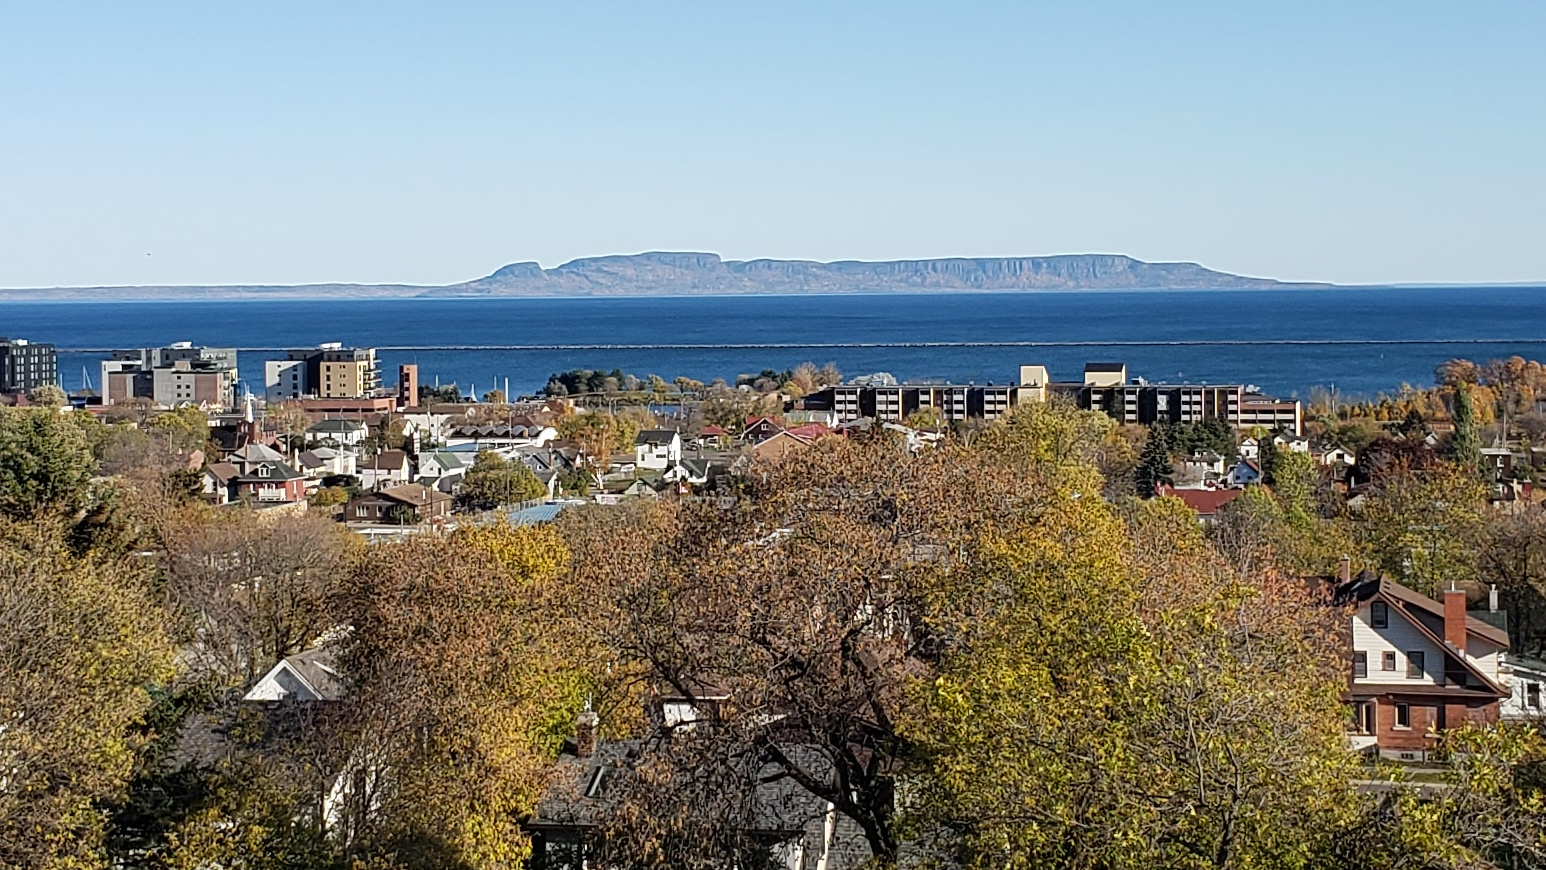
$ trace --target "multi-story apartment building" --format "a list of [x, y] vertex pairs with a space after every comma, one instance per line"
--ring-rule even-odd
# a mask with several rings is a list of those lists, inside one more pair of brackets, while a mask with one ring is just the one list
[[1302, 430], [1302, 404], [1296, 400], [1285, 401], [1265, 396], [1242, 384], [1219, 385], [1150, 383], [1141, 379], [1129, 379], [1125, 363], [1091, 363], [1086, 366], [1082, 382], [1055, 382], [1048, 385], [1048, 393], [1072, 399], [1080, 408], [1103, 411], [1122, 423], [1149, 425], [1157, 423], [1197, 423], [1210, 419], [1221, 419], [1240, 429], [1257, 427], [1299, 435]]
[[191, 342], [179, 342], [166, 347], [119, 351], [101, 363], [101, 402], [106, 406], [136, 397], [149, 399], [158, 405], [172, 407], [189, 403], [221, 408], [234, 407], [237, 379], [237, 351], [232, 348], [195, 347]]
[[380, 387], [380, 376], [375, 350], [347, 348], [336, 342], [319, 345], [316, 349], [290, 351], [285, 359], [265, 362], [265, 397], [270, 402], [311, 397], [326, 399], [348, 399], [372, 397]]
[[809, 409], [831, 410], [838, 421], [867, 417], [882, 421], [901, 421], [922, 410], [934, 409], [942, 419], [950, 421], [972, 419], [994, 420], [1004, 416], [1015, 402], [1015, 386], [1006, 385], [911, 384], [869, 386], [849, 384], [830, 387], [805, 399], [804, 406]]
[[58, 379], [56, 350], [53, 344], [34, 343], [21, 339], [9, 339], [0, 337], [0, 393], [24, 393], [45, 385], [55, 385]]
[[1302, 427], [1302, 404], [1296, 400], [1284, 401], [1261, 395], [1246, 385], [1154, 384], [1129, 377], [1125, 363], [1091, 363], [1086, 366], [1082, 382], [1052, 382], [1044, 365], [1026, 365], [1020, 367], [1020, 383], [1007, 385], [911, 384], [845, 384], [828, 388], [803, 399], [801, 409], [828, 411], [839, 421], [867, 417], [882, 421], [901, 421], [919, 411], [932, 408], [945, 420], [999, 419], [1015, 405], [1046, 401], [1059, 395], [1088, 410], [1101, 410], [1122, 423], [1150, 425], [1157, 423], [1196, 423], [1219, 418], [1240, 429], [1261, 428], [1300, 435]]

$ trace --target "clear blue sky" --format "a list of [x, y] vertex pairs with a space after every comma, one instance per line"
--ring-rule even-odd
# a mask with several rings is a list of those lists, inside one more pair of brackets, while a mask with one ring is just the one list
[[0, 5], [0, 286], [347, 281], [441, 283], [472, 278], [519, 259], [554, 265], [574, 257], [658, 249], [716, 251], [730, 258], [894, 258], [1116, 252], [1274, 277], [1349, 282], [1546, 280], [1546, 2], [888, 3], [253, 3], [57, 2]]

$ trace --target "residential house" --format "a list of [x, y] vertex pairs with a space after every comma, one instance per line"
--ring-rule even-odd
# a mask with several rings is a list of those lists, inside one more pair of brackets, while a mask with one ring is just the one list
[[280, 661], [243, 695], [242, 700], [249, 703], [270, 703], [286, 701], [312, 702], [341, 700], [345, 695], [346, 681], [340, 672], [333, 654], [327, 648], [317, 648], [289, 656]]
[[1493, 723], [1500, 718], [1500, 702], [1509, 697], [1500, 664], [1510, 642], [1505, 631], [1468, 614], [1466, 592], [1452, 587], [1444, 592], [1442, 603], [1367, 571], [1350, 581], [1345, 560], [1333, 601], [1353, 608], [1349, 633], [1351, 669], [1347, 698], [1354, 711], [1352, 741], [1356, 748], [1396, 760], [1426, 760], [1442, 731], [1471, 723]]
[[1546, 662], [1538, 659], [1505, 653], [1503, 663], [1503, 678], [1511, 692], [1510, 697], [1503, 701], [1500, 708], [1500, 715], [1503, 719], [1539, 721], [1546, 717], [1546, 700], [1542, 699], [1546, 691]]
[[1179, 488], [1163, 485], [1156, 490], [1159, 496], [1177, 498], [1198, 514], [1199, 522], [1206, 526], [1211, 526], [1216, 522], [1218, 513], [1222, 508], [1244, 493], [1242, 489], [1194, 488]]
[[1240, 458], [1256, 461], [1260, 459], [1260, 445], [1257, 439], [1253, 437], [1247, 437], [1242, 439], [1239, 445], [1238, 451]]
[[1273, 437], [1273, 444], [1280, 450], [1286, 450], [1290, 452], [1310, 454], [1312, 449], [1310, 439], [1305, 436], [1289, 434], [1279, 434]]
[[755, 445], [767, 440], [782, 431], [783, 427], [771, 417], [761, 416], [754, 416], [747, 419], [740, 439], [746, 444]]
[[1480, 449], [1482, 467], [1491, 480], [1495, 482], [1515, 480], [1515, 465], [1524, 466], [1527, 460], [1523, 455], [1505, 447], [1490, 447]]
[[287, 460], [284, 455], [270, 447], [258, 442], [250, 442], [234, 450], [226, 457], [226, 461], [236, 466], [242, 474], [247, 474], [260, 465], [267, 463], [283, 463]]
[[413, 469], [408, 455], [402, 450], [386, 450], [373, 457], [358, 462], [357, 467], [361, 489], [374, 490], [413, 482]]
[[765, 461], [777, 461], [809, 448], [813, 442], [809, 439], [785, 431], [781, 431], [768, 438], [756, 443], [749, 451], [754, 459]]
[[635, 465], [640, 468], [658, 471], [663, 471], [682, 460], [682, 441], [679, 433], [673, 430], [655, 429], [641, 431], [635, 439]]
[[316, 480], [337, 476], [356, 476], [358, 455], [345, 449], [320, 446], [297, 454], [297, 468], [309, 478]]
[[1225, 480], [1228, 486], [1237, 488], [1260, 483], [1262, 478], [1262, 474], [1258, 461], [1242, 459], [1228, 470]]
[[666, 470], [663, 476], [666, 481], [674, 483], [696, 486], [707, 484], [710, 479], [711, 464], [708, 460], [698, 459], [683, 459]]
[[236, 465], [226, 462], [216, 462], [208, 465], [202, 472], [202, 492], [206, 500], [217, 505], [224, 505], [231, 502], [233, 489], [232, 482], [243, 473]]
[[404, 484], [389, 487], [376, 491], [363, 493], [346, 503], [343, 513], [344, 521], [351, 523], [397, 524], [404, 518], [415, 518], [420, 522], [449, 517], [453, 497], [447, 494], [420, 484]]
[[1195, 482], [1215, 481], [1224, 475], [1224, 458], [1216, 453], [1205, 450], [1196, 450], [1191, 456], [1181, 459], [1175, 470], [1177, 481]]
[[[566, 743], [549, 784], [532, 816], [522, 824], [532, 839], [531, 870], [580, 870], [598, 866], [596, 851], [618, 793], [612, 787], [631, 766], [649, 753], [650, 741], [603, 741], [597, 733], [599, 718], [587, 709], [577, 717], [575, 737]], [[760, 844], [763, 855], [743, 856], [736, 866], [786, 868], [790, 870], [854, 870], [872, 857], [861, 828], [828, 803], [805, 790], [789, 776], [772, 776], [772, 766], [757, 761], [759, 753], [743, 752], [734, 757], [749, 760], [741, 771], [740, 796], [727, 796], [726, 807], [734, 807], [735, 822], [746, 841]], [[804, 769], [822, 775], [831, 767], [814, 747], [795, 746], [782, 748]], [[689, 808], [689, 812], [705, 814], [716, 811], [705, 803]], [[703, 819], [707, 824], [730, 823], [729, 819]]]
[[308, 445], [324, 445], [348, 448], [356, 447], [366, 440], [368, 433], [367, 425], [361, 421], [339, 418], [329, 418], [317, 422], [307, 429], [305, 436]]
[[418, 454], [418, 482], [444, 493], [455, 494], [475, 457], [469, 458], [461, 451], [437, 450]]
[[693, 445], [698, 449], [721, 449], [728, 448], [731, 440], [730, 432], [716, 425], [707, 425], [702, 428], [693, 440]]
[[244, 498], [260, 503], [292, 503], [304, 500], [307, 492], [307, 480], [306, 476], [282, 462], [263, 462], [255, 465], [232, 481], [231, 486], [235, 498]]

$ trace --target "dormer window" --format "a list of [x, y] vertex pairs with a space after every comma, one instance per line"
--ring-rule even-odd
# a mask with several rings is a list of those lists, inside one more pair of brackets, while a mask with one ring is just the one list
[[267, 466], [260, 466], [257, 470], [259, 478], [260, 477], [266, 478], [270, 476], [271, 469]]
[[1371, 624], [1373, 628], [1380, 629], [1388, 628], [1388, 605], [1382, 601], [1374, 601], [1371, 605]]

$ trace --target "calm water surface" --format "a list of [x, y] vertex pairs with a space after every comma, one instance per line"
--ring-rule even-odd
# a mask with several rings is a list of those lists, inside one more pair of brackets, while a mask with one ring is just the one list
[[[807, 362], [835, 362], [848, 376], [885, 370], [900, 378], [1004, 383], [1015, 380], [1020, 363], [1046, 363], [1058, 379], [1078, 379], [1086, 360], [1125, 360], [1131, 373], [1152, 379], [1251, 383], [1286, 397], [1333, 384], [1343, 393], [1368, 395], [1431, 382], [1434, 366], [1451, 357], [1486, 359], [1514, 354], [1546, 359], [1546, 287], [1249, 291], [1184, 291], [579, 299], [430, 299], [95, 303], [0, 303], [0, 335], [54, 342], [61, 350], [60, 368], [67, 389], [81, 387], [83, 365], [96, 380], [100, 349], [160, 345], [183, 339], [206, 345], [270, 349], [311, 346], [326, 341], [383, 348], [383, 381], [394, 382], [397, 363], [417, 362], [423, 384], [438, 380], [484, 391], [509, 380], [513, 392], [533, 392], [554, 372], [582, 366], [705, 380]], [[261, 393], [262, 361], [283, 353], [255, 349], [240, 355], [243, 381]]]

